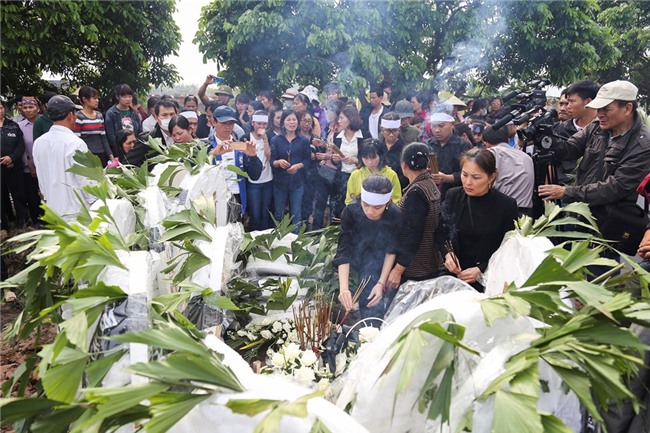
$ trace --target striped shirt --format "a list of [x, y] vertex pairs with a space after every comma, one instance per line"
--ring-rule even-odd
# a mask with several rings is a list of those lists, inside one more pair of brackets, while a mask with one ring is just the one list
[[95, 118], [93, 119], [86, 116], [81, 110], [76, 113], [77, 118], [75, 122], [74, 133], [84, 141], [90, 151], [94, 154], [98, 154], [105, 153], [107, 156], [112, 154], [106, 135], [103, 116], [99, 111], [95, 111]]

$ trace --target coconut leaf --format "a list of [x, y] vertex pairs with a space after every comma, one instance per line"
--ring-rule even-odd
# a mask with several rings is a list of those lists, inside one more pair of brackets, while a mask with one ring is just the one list
[[544, 433], [573, 433], [573, 430], [567, 426], [559, 419], [556, 416], [548, 414], [541, 414], [541, 419]]
[[205, 304], [226, 310], [233, 311], [237, 311], [241, 309], [229, 298], [218, 294], [213, 292], [203, 297]]
[[95, 406], [96, 412], [85, 419], [76, 423], [70, 433], [85, 433], [91, 426], [99, 424], [108, 418], [128, 410], [140, 404], [167, 390], [168, 386], [163, 384], [153, 383], [131, 385], [126, 387], [114, 388], [89, 388], [84, 390], [84, 395], [87, 401]]
[[316, 418], [316, 419], [309, 433], [332, 433], [326, 426], [319, 418]]
[[186, 353], [174, 353], [169, 355], [163, 360], [144, 363], [139, 363], [128, 367], [128, 370], [138, 374], [161, 382], [178, 384], [185, 383], [189, 385], [188, 381], [194, 381], [226, 388], [230, 390], [239, 391], [245, 390], [232, 371], [228, 368], [224, 366], [214, 353], [209, 356]]
[[127, 351], [123, 349], [110, 354], [102, 356], [95, 360], [89, 363], [86, 369], [87, 377], [87, 387], [91, 388], [98, 386], [113, 365], [121, 359]]
[[43, 388], [49, 399], [60, 401], [66, 403], [72, 402], [75, 396], [83, 375], [85, 365], [89, 355], [77, 352], [79, 356], [75, 359], [66, 359], [63, 355], [67, 352], [63, 350], [61, 354], [57, 359], [58, 364], [48, 369], [42, 377]]
[[0, 401], [0, 411], [2, 414], [1, 425], [6, 426], [26, 418], [32, 417], [41, 414], [45, 414], [52, 410], [52, 408], [63, 404], [63, 402], [50, 399], [38, 398], [2, 398]]
[[209, 356], [212, 352], [201, 343], [192, 338], [186, 331], [172, 325], [169, 327], [160, 327], [156, 329], [150, 329], [123, 334], [105, 338], [109, 340], [127, 343], [140, 343], [172, 351], [178, 351], [187, 352], [201, 356]]
[[494, 397], [495, 401], [494, 406], [494, 417], [491, 431], [502, 433], [544, 433], [543, 426], [540, 415], [537, 411], [537, 397], [506, 391], [497, 391]]
[[168, 393], [161, 393], [151, 398], [150, 412], [152, 416], [149, 422], [144, 423], [147, 433], [165, 433], [198, 404], [210, 397], [210, 394], [206, 394]]

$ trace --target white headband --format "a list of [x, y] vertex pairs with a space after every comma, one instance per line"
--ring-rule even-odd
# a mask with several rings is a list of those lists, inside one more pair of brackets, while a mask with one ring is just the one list
[[401, 120], [391, 120], [381, 118], [381, 126], [382, 128], [391, 129], [396, 129], [400, 128], [401, 124]]
[[268, 116], [264, 115], [253, 115], [252, 117], [252, 121], [257, 122], [264, 123], [268, 123]]
[[384, 194], [373, 193], [367, 191], [361, 186], [361, 200], [367, 204], [372, 206], [385, 205], [391, 200], [392, 196], [391, 192]]
[[454, 118], [448, 114], [446, 113], [440, 112], [436, 112], [438, 113], [435, 113], [430, 116], [430, 120], [432, 123], [439, 122], [454, 122]]
[[193, 111], [184, 111], [180, 113], [179, 114], [187, 119], [197, 119], [198, 121], [198, 117], [197, 114]]

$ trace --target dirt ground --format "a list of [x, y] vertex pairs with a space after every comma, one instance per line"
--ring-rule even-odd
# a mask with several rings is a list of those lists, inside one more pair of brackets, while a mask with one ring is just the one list
[[[17, 342], [4, 339], [0, 340], [0, 384], [12, 378], [15, 370], [25, 359], [30, 354], [38, 352], [43, 344], [47, 344], [52, 342], [56, 334], [56, 328], [53, 324], [42, 328], [38, 345], [36, 346], [37, 331], [34, 331], [29, 338], [21, 340]], [[18, 315], [21, 311], [21, 306], [15, 303], [3, 303], [0, 308], [0, 314], [3, 332]], [[36, 383], [36, 378], [32, 377], [26, 391], [29, 396], [35, 392], [34, 384]], [[5, 397], [1, 392], [0, 396]], [[15, 396], [15, 392], [11, 394]]]
[[[50, 325], [41, 330], [38, 346], [36, 342], [37, 333], [35, 330], [30, 337], [17, 342], [8, 340], [0, 335], [0, 384], [12, 379], [15, 371], [28, 355], [37, 353], [43, 344], [51, 343], [56, 335], [56, 326]], [[15, 290], [16, 299], [10, 302], [5, 301], [5, 292], [3, 291], [0, 297], [0, 326], [3, 334], [23, 309], [23, 300], [19, 290]], [[2, 257], [9, 277], [24, 269], [28, 251], [18, 255], [10, 253]], [[31, 230], [31, 228], [17, 230], [11, 230], [8, 234], [5, 230], [0, 231], [0, 243], [12, 236]], [[31, 395], [36, 392], [35, 385], [38, 380], [33, 373], [26, 390], [26, 394]], [[0, 433], [11, 433], [15, 430], [9, 426], [0, 428]], [[3, 243], [1, 252], [6, 253], [9, 246]], [[16, 395], [15, 389], [11, 396]], [[0, 397], [5, 397], [1, 391]]]
[[[36, 330], [29, 338], [17, 342], [7, 340], [0, 336], [0, 384], [12, 378], [15, 370], [25, 359], [29, 354], [36, 353], [40, 350], [40, 346], [52, 342], [56, 333], [56, 328], [51, 325], [41, 330], [40, 340], [37, 347], [35, 347], [37, 334]], [[3, 333], [21, 312], [23, 307], [21, 295], [19, 290], [15, 290], [16, 298], [13, 302], [6, 302], [4, 290], [0, 299], [0, 325]], [[3, 256], [9, 277], [14, 275], [25, 267], [25, 262], [28, 251], [19, 255], [11, 253]], [[0, 234], [0, 242], [7, 238], [33, 229], [28, 229], [14, 230], [8, 233], [3, 230]], [[33, 383], [37, 381], [33, 377], [27, 389], [28, 394], [34, 393]], [[3, 254], [7, 249], [7, 244], [2, 244]]]

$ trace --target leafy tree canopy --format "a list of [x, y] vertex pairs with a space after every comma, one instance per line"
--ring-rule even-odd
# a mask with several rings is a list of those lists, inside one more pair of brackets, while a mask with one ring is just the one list
[[173, 84], [179, 79], [174, 66], [165, 63], [165, 57], [176, 52], [181, 40], [180, 32], [173, 19], [176, 0], [137, 1], [89, 1], [23, 0], [1, 2], [0, 24], [2, 29], [1, 48], [2, 83], [1, 90], [3, 94], [13, 94], [21, 92], [39, 92], [47, 85], [41, 79], [43, 70], [60, 75], [73, 86], [86, 84], [98, 88], [103, 96], [108, 95], [116, 84], [127, 83], [136, 91], [148, 89], [150, 85]]
[[357, 90], [382, 80], [390, 80], [397, 89], [432, 88], [462, 93], [469, 82], [479, 80], [490, 92], [505, 84], [545, 75], [560, 87], [580, 79], [630, 79], [642, 87], [640, 80], [647, 76], [649, 2], [559, 1], [523, 1], [497, 2], [489, 0], [445, 1], [401, 1], [325, 0], [316, 2], [307, 0], [216, 0], [204, 8], [195, 40], [206, 59], [215, 59], [224, 70], [222, 74], [230, 84], [253, 90], [268, 88], [278, 91], [293, 83], [322, 85], [336, 79], [348, 94], [356, 94]]

